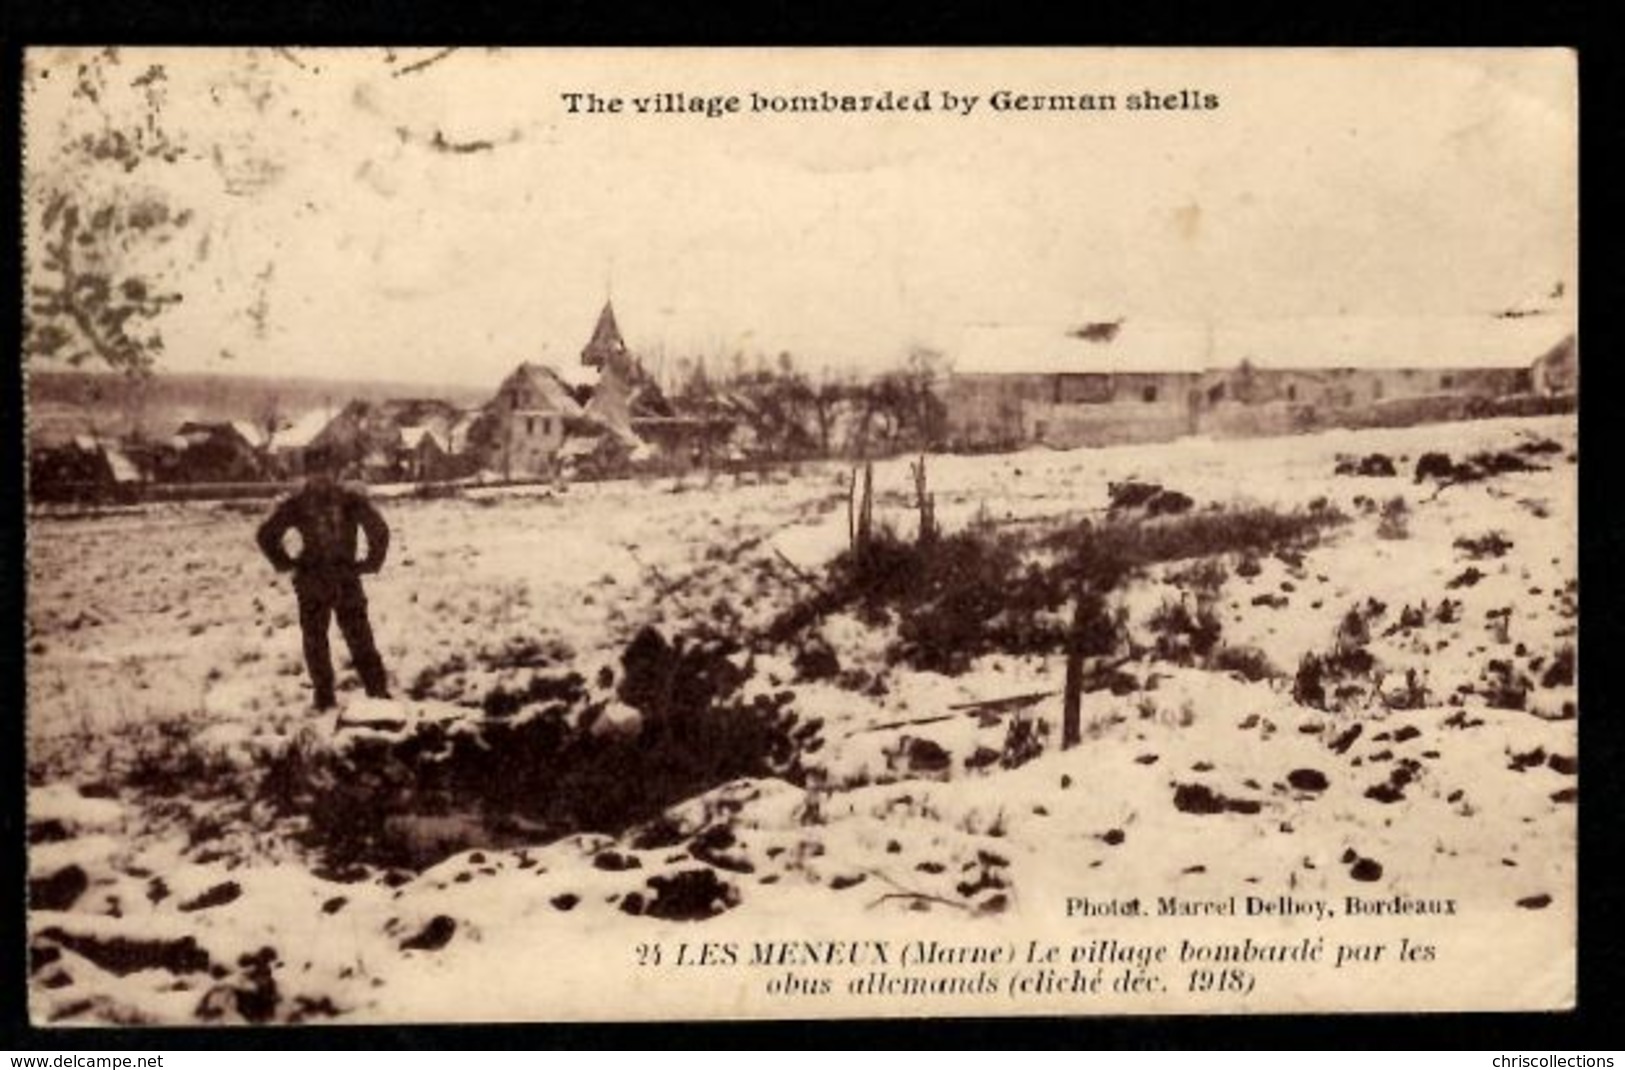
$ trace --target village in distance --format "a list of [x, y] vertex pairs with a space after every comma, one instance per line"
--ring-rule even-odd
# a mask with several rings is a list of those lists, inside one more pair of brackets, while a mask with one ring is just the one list
[[[979, 1013], [998, 971], [951, 970], [959, 941], [1065, 914], [1109, 961], [1161, 913], [1299, 912], [1325, 926], [1351, 910], [1390, 926], [1433, 915], [1496, 918], [1539, 963], [1571, 962], [1575, 852], [1577, 343], [1538, 316], [1504, 317], [1502, 341], [1418, 360], [1213, 360], [1256, 339], [1104, 321], [1045, 331], [999, 329], [866, 382], [811, 385], [790, 360], [664, 389], [629, 349], [607, 302], [573, 367], [523, 363], [484, 400], [365, 396], [291, 420], [195, 410], [168, 435], [106, 433], [123, 416], [118, 377], [79, 378], [111, 389], [92, 429], [73, 430], [88, 408], [47, 398], [31, 458], [28, 680], [31, 1008], [39, 1023], [402, 1021], [599, 1017], [618, 1008], [562, 971], [538, 984], [530, 949], [581, 962], [705, 922], [736, 935], [808, 918], [808, 932], [915, 932], [949, 940], [938, 968], [863, 974], [868, 1010]], [[393, 530], [388, 564], [366, 587], [393, 698], [363, 696], [354, 666], [340, 663], [337, 715], [312, 708], [292, 598], [254, 549], [252, 531], [319, 446], [372, 488]], [[1144, 979], [1146, 1009], [1252, 1007], [1194, 972]], [[804, 999], [845, 983], [792, 970], [755, 995], [773, 1013], [821, 1013]], [[1024, 1012], [1089, 1010], [1076, 990], [1038, 975]], [[1262, 966], [1245, 976], [1285, 1007], [1292, 975]], [[1370, 962], [1366, 1005], [1382, 1007], [1398, 967]], [[1219, 929], [1204, 955], [1236, 954], [1257, 930]], [[708, 1015], [702, 987], [682, 986], [666, 1013]], [[1325, 350], [1353, 355], [1360, 340], [1330, 331]], [[1461, 961], [1444, 927], [1438, 957]]]
[[[1579, 379], [1575, 55], [1561, 50], [576, 50], [132, 47], [27, 49], [24, 59], [25, 682], [28, 1012], [39, 1027], [1562, 1010], [1575, 1006], [1579, 921]], [[956, 86], [991, 103], [961, 115], [765, 110], [714, 121], [569, 109], [568, 94], [763, 93], [781, 100], [855, 98], [888, 86]], [[1081, 87], [1199, 87], [1224, 106], [1053, 112], [991, 102], [1007, 86], [1053, 101]]]
[[317, 405], [291, 412], [271, 379], [254, 391], [193, 387], [185, 398], [163, 398], [166, 384], [147, 375], [38, 371], [30, 395], [30, 501], [37, 504], [270, 495], [302, 474], [304, 452], [314, 446], [336, 451], [352, 478], [375, 484], [502, 485], [765, 468], [780, 463], [843, 457], [858, 460], [912, 451], [989, 452], [1037, 445], [1061, 448], [1167, 441], [1191, 434], [1231, 437], [1298, 433], [1331, 427], [1383, 427], [1491, 416], [1568, 411], [1576, 391], [1577, 359], [1573, 333], [1553, 338], [1508, 324], [1446, 354], [1399, 364], [1392, 353], [1417, 344], [1403, 339], [1348, 356], [1345, 337], [1332, 342], [1343, 358], [1315, 364], [1313, 342], [1279, 360], [1256, 360], [1244, 343], [1233, 366], [1214, 366], [1213, 335], [1109, 320], [1066, 328], [973, 330], [963, 356], [917, 348], [897, 369], [863, 379], [808, 376], [787, 352], [775, 359], [684, 361], [681, 381], [652, 374], [624, 341], [612, 302], [605, 303], [577, 362], [552, 365], [524, 360], [479, 404], [466, 387], [450, 398], [381, 384], [363, 397], [335, 398], [330, 388]]

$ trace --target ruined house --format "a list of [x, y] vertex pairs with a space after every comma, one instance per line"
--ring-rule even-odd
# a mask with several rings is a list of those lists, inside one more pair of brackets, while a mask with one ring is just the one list
[[35, 447], [29, 450], [29, 496], [32, 501], [44, 503], [129, 502], [139, 498], [151, 478], [118, 442], [90, 435], [76, 435], [61, 444]]
[[1167, 440], [1195, 431], [1202, 375], [1200, 361], [1203, 342], [1200, 335], [1128, 324], [1106, 332], [1085, 327], [1073, 330], [994, 328], [972, 331], [955, 357], [955, 369], [944, 392], [948, 442], [961, 449], [1006, 448], [1035, 442], [1063, 447]]
[[401, 428], [401, 446], [397, 456], [400, 473], [404, 479], [416, 482], [435, 482], [455, 478], [458, 474], [455, 459], [435, 428], [421, 425], [409, 425]]
[[611, 302], [606, 302], [590, 339], [581, 352], [581, 366], [597, 371], [595, 378], [583, 384], [586, 416], [610, 430], [627, 449], [626, 463], [661, 461], [667, 466], [681, 466], [695, 459], [719, 452], [732, 427], [732, 421], [717, 413], [680, 410], [671, 402], [623, 341]]
[[1533, 390], [1536, 394], [1546, 397], [1574, 396], [1578, 389], [1578, 357], [1576, 336], [1571, 332], [1536, 360], [1531, 370]]
[[[1464, 418], [1504, 410], [1506, 400], [1530, 396], [1541, 373], [1552, 327], [1544, 322], [1431, 319], [1395, 322], [1343, 319], [1238, 323], [1219, 329], [1122, 322], [1064, 330], [994, 328], [968, 332], [945, 394], [951, 444], [960, 449], [1006, 448], [1035, 443], [1070, 446], [1168, 440], [1187, 433], [1232, 436], [1280, 434], [1331, 426], [1386, 426]], [[1561, 382], [1562, 345], [1550, 351]]]
[[325, 410], [313, 410], [282, 426], [271, 435], [267, 450], [272, 471], [277, 478], [286, 479], [297, 477], [304, 473], [304, 453], [327, 427], [333, 418], [333, 412]]
[[709, 432], [725, 437], [727, 422], [678, 412], [643, 368], [622, 337], [611, 302], [606, 302], [576, 366], [567, 377], [555, 368], [532, 362], [523, 363], [503, 381], [478, 422], [467, 431], [472, 447], [483, 455], [485, 467], [507, 479], [546, 478], [569, 474], [604, 476], [667, 458], [687, 457], [698, 450]]
[[254, 482], [266, 478], [268, 471], [267, 452], [270, 436], [256, 423], [240, 421], [185, 421], [169, 441], [176, 454], [174, 472], [169, 474], [172, 481], [190, 483], [233, 483]]
[[475, 448], [481, 452], [484, 466], [505, 478], [550, 477], [557, 472], [558, 453], [571, 429], [585, 424], [583, 409], [565, 382], [551, 368], [527, 362], [518, 366], [502, 383], [485, 409], [486, 418], [479, 426]]
[[346, 405], [301, 447], [301, 452], [319, 444], [336, 452], [353, 473], [370, 482], [436, 481], [467, 474], [473, 467], [468, 457], [449, 448], [453, 430], [465, 422], [466, 413], [457, 406], [440, 398], [420, 398], [376, 401], [355, 400]]

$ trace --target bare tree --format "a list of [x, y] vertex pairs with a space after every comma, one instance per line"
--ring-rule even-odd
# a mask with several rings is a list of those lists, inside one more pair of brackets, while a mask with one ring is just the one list
[[149, 171], [175, 163], [186, 151], [163, 127], [167, 76], [161, 64], [131, 74], [115, 48], [87, 56], [78, 66], [70, 111], [57, 132], [57, 150], [42, 160], [31, 160], [28, 188], [38, 240], [26, 305], [24, 348], [26, 356], [73, 365], [98, 364], [137, 378], [149, 373], [164, 344], [157, 322], [164, 309], [182, 299], [157, 285], [152, 256], [191, 220], [191, 213], [143, 183]]
[[828, 458], [832, 453], [832, 439], [835, 421], [841, 408], [847, 401], [849, 394], [848, 386], [839, 382], [826, 380], [810, 393], [808, 403], [815, 423], [820, 454]]

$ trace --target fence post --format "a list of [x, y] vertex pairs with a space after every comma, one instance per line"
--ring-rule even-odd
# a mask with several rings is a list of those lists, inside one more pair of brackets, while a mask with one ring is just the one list
[[1084, 638], [1083, 634], [1087, 615], [1086, 611], [1087, 593], [1081, 585], [1076, 595], [1072, 624], [1068, 634], [1066, 670], [1064, 688], [1061, 749], [1069, 749], [1081, 742], [1081, 700], [1083, 684]]
[[917, 539], [917, 544], [922, 547], [928, 547], [936, 541], [937, 534], [934, 516], [934, 495], [928, 492], [925, 454], [922, 453], [917, 464], [911, 465], [915, 486], [917, 507], [919, 514], [919, 525]]
[[859, 556], [866, 555], [870, 547], [872, 536], [873, 463], [866, 461], [864, 467], [862, 493], [858, 505], [855, 532], [852, 542], [853, 552]]

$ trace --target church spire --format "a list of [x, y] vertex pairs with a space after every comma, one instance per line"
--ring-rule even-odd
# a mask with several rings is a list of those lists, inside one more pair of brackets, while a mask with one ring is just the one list
[[615, 318], [612, 301], [606, 300], [590, 340], [581, 352], [582, 365], [601, 369], [623, 361], [628, 351]]

